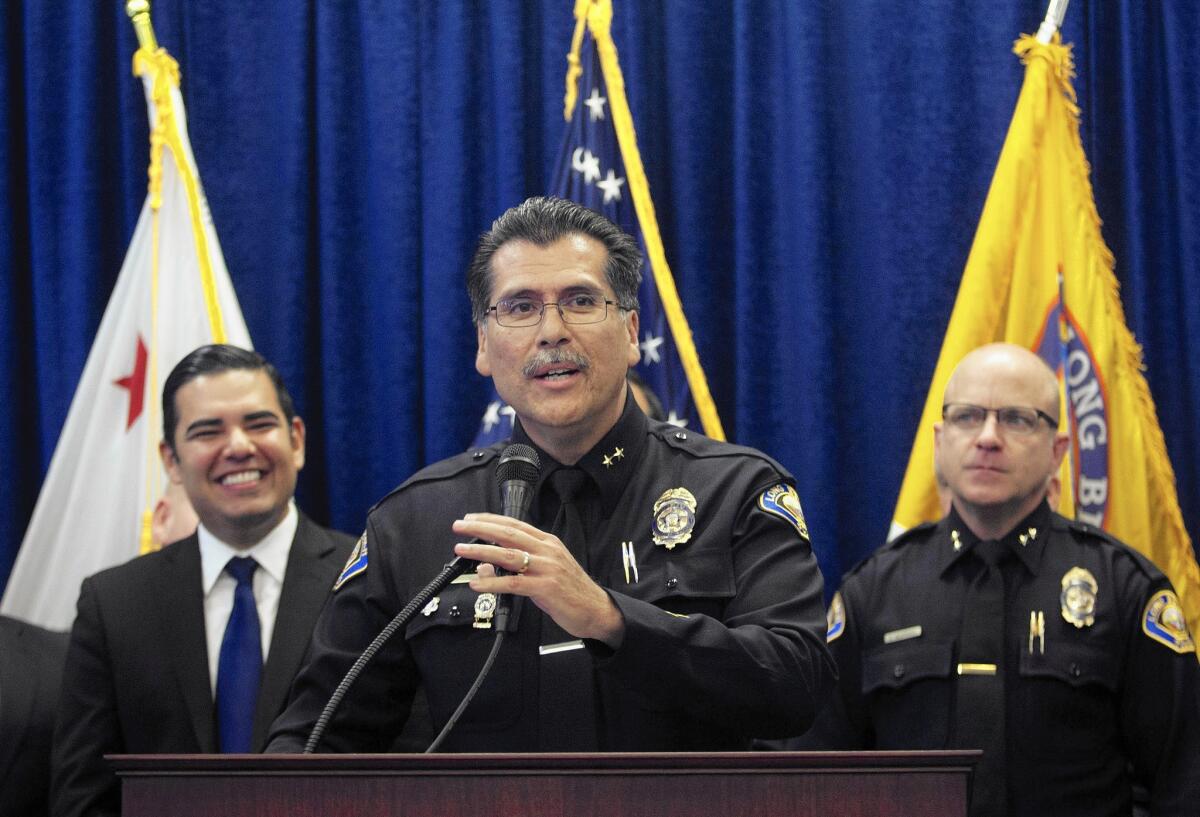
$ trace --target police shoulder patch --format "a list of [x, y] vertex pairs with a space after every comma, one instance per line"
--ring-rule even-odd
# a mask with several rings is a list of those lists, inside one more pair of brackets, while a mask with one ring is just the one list
[[343, 569], [335, 582], [332, 589], [336, 592], [349, 580], [366, 571], [368, 563], [367, 533], [364, 531], [352, 550]]
[[843, 599], [839, 590], [834, 596], [827, 611], [827, 643], [832, 643], [844, 633], [845, 627], [845, 611]]
[[1167, 588], [1156, 592], [1152, 595], [1142, 615], [1142, 629], [1147, 636], [1180, 654], [1195, 652], [1195, 643], [1188, 630], [1186, 620], [1180, 603], [1175, 593]]
[[763, 510], [779, 517], [791, 524], [804, 539], [809, 540], [809, 534], [797, 492], [792, 486], [780, 483], [767, 489], [758, 498], [758, 506]]

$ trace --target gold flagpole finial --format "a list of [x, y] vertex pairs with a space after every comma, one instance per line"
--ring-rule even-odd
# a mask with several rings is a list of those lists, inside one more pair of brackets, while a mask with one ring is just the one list
[[149, 0], [128, 0], [125, 7], [126, 12], [134, 27], [140, 48], [154, 52], [158, 47], [150, 16], [150, 5]]

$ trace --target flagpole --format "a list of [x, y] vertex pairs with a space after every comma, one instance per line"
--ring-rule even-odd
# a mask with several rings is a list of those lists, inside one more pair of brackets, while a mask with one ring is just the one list
[[1050, 43], [1053, 36], [1061, 27], [1064, 20], [1069, 0], [1050, 0], [1046, 15], [1039, 28], [1036, 38], [1043, 45]]
[[139, 47], [154, 52], [158, 47], [150, 16], [150, 5], [149, 0], [129, 0], [126, 4], [126, 12], [132, 23], [139, 43]]

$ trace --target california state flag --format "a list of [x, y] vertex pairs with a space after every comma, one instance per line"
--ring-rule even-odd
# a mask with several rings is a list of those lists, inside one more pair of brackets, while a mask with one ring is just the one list
[[116, 284], [98, 330], [0, 606], [4, 613], [55, 629], [69, 629], [82, 579], [104, 568], [127, 561], [150, 547], [149, 513], [166, 483], [157, 448], [161, 435], [161, 384], [174, 365], [191, 350], [206, 343], [225, 342], [250, 348], [250, 340], [207, 208], [188, 138], [177, 63], [162, 49], [136, 52], [133, 72], [143, 78], [151, 125], [150, 188]]

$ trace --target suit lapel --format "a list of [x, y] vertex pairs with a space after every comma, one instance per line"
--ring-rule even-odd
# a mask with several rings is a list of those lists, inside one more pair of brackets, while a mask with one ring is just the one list
[[163, 643], [171, 659], [182, 696], [185, 702], [201, 752], [217, 752], [214, 708], [208, 662], [200, 556], [197, 535], [193, 535], [164, 551], [165, 579], [157, 588], [159, 612], [163, 633]]
[[[0, 622], [0, 737], [0, 779], [8, 779], [8, 770], [14, 761], [16, 749], [22, 744], [23, 736], [31, 720], [31, 712], [34, 701], [34, 684], [39, 676], [33, 673], [35, 656], [30, 653], [22, 637], [21, 625], [15, 621]], [[21, 668], [25, 668], [25, 677], [20, 677]]]
[[252, 739], [255, 751], [261, 751], [265, 744], [271, 724], [283, 707], [292, 681], [299, 670], [307, 649], [313, 628], [341, 565], [335, 558], [335, 543], [324, 530], [301, 514], [294, 541], [289, 556], [277, 614], [256, 708]]

